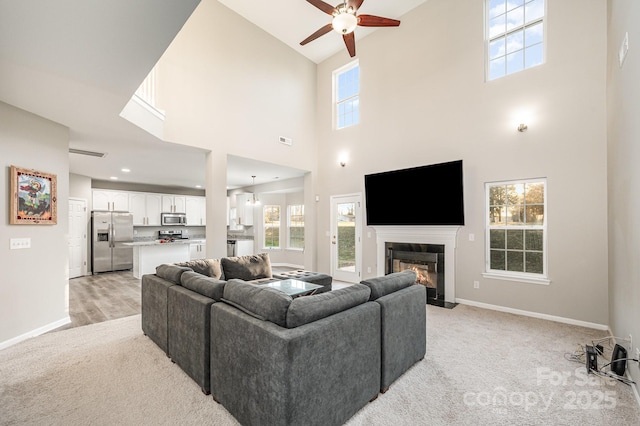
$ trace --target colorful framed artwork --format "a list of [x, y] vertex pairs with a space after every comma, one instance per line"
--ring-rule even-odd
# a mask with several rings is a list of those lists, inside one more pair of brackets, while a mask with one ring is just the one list
[[11, 185], [10, 216], [10, 224], [51, 225], [57, 224], [57, 179], [56, 175], [29, 169], [20, 168], [15, 166], [11, 166]]

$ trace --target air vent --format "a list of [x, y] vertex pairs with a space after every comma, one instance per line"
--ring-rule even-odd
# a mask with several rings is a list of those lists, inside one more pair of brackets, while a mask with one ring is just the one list
[[286, 145], [291, 146], [292, 144], [292, 140], [291, 138], [287, 138], [282, 136], [279, 137], [279, 142]]
[[106, 154], [106, 153], [97, 152], [84, 150], [69, 148], [69, 153], [83, 155], [97, 157], [101, 158], [107, 155]]

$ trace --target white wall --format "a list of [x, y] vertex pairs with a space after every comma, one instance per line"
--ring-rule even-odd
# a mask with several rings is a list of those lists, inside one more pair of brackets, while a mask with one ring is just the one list
[[[169, 141], [212, 150], [207, 156], [207, 239], [218, 246], [207, 244], [207, 255], [216, 257], [226, 255], [226, 187], [226, 156], [230, 154], [315, 172], [316, 164], [315, 119], [316, 68], [314, 64], [215, 0], [203, 0], [158, 63], [160, 107], [166, 111], [164, 138]], [[293, 138], [293, 147], [279, 143], [278, 136]], [[312, 193], [314, 188], [304, 188]]]
[[[640, 215], [640, 167], [640, 146], [638, 142], [640, 135], [640, 82], [637, 77], [640, 73], [640, 56], [637, 51], [640, 44], [640, 34], [637, 29], [640, 18], [640, 4], [635, 0], [608, 0], [609, 19], [608, 44], [609, 56], [607, 61], [608, 75], [608, 139], [609, 249], [609, 317], [611, 330], [615, 336], [626, 337], [631, 333], [634, 343], [634, 351], [628, 355], [635, 357], [635, 349], [640, 346], [640, 264], [637, 257], [640, 252], [640, 230], [638, 226]], [[621, 69], [619, 65], [617, 55], [626, 31], [628, 32], [630, 49]], [[640, 375], [634, 366], [628, 369], [637, 383], [640, 379]]]
[[[0, 348], [35, 334], [43, 332], [69, 322], [68, 311], [68, 217], [69, 160], [68, 149], [69, 133], [68, 128], [0, 102], [0, 162], [3, 170], [0, 176], [0, 198], [4, 207], [0, 211], [0, 268], [2, 275], [0, 282]], [[57, 225], [9, 225], [9, 194], [11, 165], [38, 170], [57, 175], [58, 217]], [[31, 249], [9, 250], [10, 238], [31, 238]]]
[[[460, 159], [464, 160], [466, 225], [458, 234], [456, 298], [600, 324], [608, 324], [607, 295], [606, 122], [605, 108], [606, 0], [568, 0], [547, 2], [546, 64], [489, 83], [484, 80], [483, 2], [478, 0], [430, 0], [403, 17], [400, 28], [384, 28], [356, 43], [361, 72], [361, 124], [338, 131], [332, 130], [331, 72], [350, 61], [346, 49], [318, 66], [317, 139], [319, 143], [318, 172], [320, 202], [317, 234], [319, 269], [330, 268], [330, 241], [325, 235], [330, 225], [328, 200], [331, 195], [364, 192], [364, 174]], [[484, 279], [484, 182], [547, 176], [548, 180], [548, 243], [550, 286]], [[376, 271], [375, 230], [364, 229], [363, 270]], [[426, 196], [426, 189], [416, 185], [416, 199], [396, 201], [390, 193], [389, 204], [400, 208], [416, 208]], [[343, 151], [349, 155], [347, 167], [339, 167], [338, 157]], [[523, 120], [530, 126], [526, 133], [516, 132], [516, 125]], [[473, 280], [480, 281], [480, 289], [473, 289]], [[475, 243], [468, 240], [470, 232], [476, 235]], [[527, 119], [517, 118], [523, 112]]]
[[86, 237], [87, 246], [86, 271], [87, 275], [91, 275], [92, 271], [91, 270], [92, 266], [91, 261], [91, 222], [92, 200], [92, 180], [90, 177], [77, 174], [69, 173], [69, 197], [72, 198], [84, 199], [87, 203], [87, 210]]

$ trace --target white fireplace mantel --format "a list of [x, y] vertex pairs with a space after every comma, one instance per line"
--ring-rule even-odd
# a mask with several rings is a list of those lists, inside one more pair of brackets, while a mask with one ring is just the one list
[[444, 245], [445, 249], [445, 301], [455, 303], [455, 266], [456, 256], [457, 234], [460, 228], [459, 226], [373, 226], [376, 232], [377, 252], [377, 273], [379, 277], [385, 274], [385, 243], [389, 242], [425, 244], [435, 244]]

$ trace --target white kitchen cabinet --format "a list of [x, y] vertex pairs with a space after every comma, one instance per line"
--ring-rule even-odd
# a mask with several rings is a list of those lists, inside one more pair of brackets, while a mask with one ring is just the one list
[[186, 204], [187, 225], [196, 226], [202, 226], [206, 225], [206, 198], [204, 197], [194, 196], [196, 197], [186, 197], [185, 206]]
[[253, 226], [254, 222], [253, 217], [253, 210], [254, 206], [251, 202], [253, 199], [252, 194], [248, 193], [242, 193], [236, 195], [236, 224], [246, 226]]
[[192, 242], [190, 245], [190, 260], [201, 259], [206, 258], [206, 243], [204, 242]]
[[166, 195], [162, 195], [162, 212], [179, 213], [186, 213], [186, 196], [174, 195], [164, 194]]
[[92, 210], [118, 211], [129, 211], [129, 192], [112, 190], [98, 190], [96, 189], [92, 191]]
[[237, 240], [236, 243], [236, 256], [241, 256], [250, 255], [254, 254], [254, 241], [252, 240]]
[[134, 226], [143, 226], [147, 225], [152, 226], [160, 226], [161, 222], [162, 202], [162, 197], [160, 194], [148, 193], [129, 193], [129, 199], [130, 211], [133, 216], [133, 222]]

